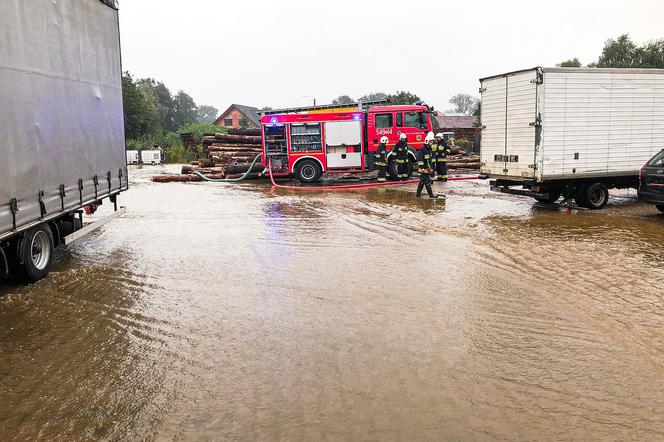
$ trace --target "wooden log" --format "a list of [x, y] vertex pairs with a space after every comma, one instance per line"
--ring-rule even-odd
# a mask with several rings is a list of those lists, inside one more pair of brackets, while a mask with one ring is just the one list
[[198, 176], [194, 175], [156, 175], [151, 177], [151, 181], [161, 183], [174, 182], [193, 182], [202, 180]]
[[229, 143], [242, 144], [261, 144], [262, 140], [260, 136], [229, 135], [227, 134], [215, 134], [214, 137], [205, 136], [203, 142], [212, 142], [221, 141]]
[[[156, 175], [151, 177], [151, 181], [161, 183], [176, 182], [199, 182], [204, 180], [196, 175]], [[224, 179], [227, 175], [217, 174], [205, 174], [206, 177], [213, 179]]]
[[480, 163], [478, 162], [474, 162], [476, 163], [448, 163], [448, 168], [453, 169], [460, 168], [475, 169], [479, 169], [480, 167]]
[[255, 136], [261, 136], [261, 130], [256, 128], [230, 128], [227, 133], [230, 135]]
[[226, 153], [255, 154], [253, 155], [262, 153], [262, 149], [258, 149], [254, 148], [248, 149], [232, 147], [224, 147], [214, 146], [207, 149], [208, 154]]
[[220, 144], [222, 143], [214, 142], [217, 144], [213, 144], [206, 147], [209, 150], [236, 149], [242, 149], [249, 150], [253, 149], [258, 150], [262, 150], [262, 144], [240, 144], [226, 143]]

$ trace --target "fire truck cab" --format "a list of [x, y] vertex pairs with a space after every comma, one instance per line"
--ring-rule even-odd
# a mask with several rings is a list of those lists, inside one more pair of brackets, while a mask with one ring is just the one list
[[[381, 137], [386, 136], [388, 140], [388, 151], [398, 142], [401, 133], [406, 133], [411, 150], [410, 174], [416, 161], [416, 151], [422, 147], [426, 133], [432, 129], [430, 108], [425, 105], [407, 105], [399, 106], [381, 105], [386, 102], [352, 103], [342, 107], [330, 105], [277, 110], [265, 113], [261, 119], [263, 154], [263, 164], [268, 168], [270, 161], [274, 176], [294, 176], [303, 182], [310, 183], [318, 181], [324, 173], [360, 173], [374, 170], [374, 153]], [[388, 171], [392, 177], [396, 178], [396, 170], [392, 155], [388, 155]]]

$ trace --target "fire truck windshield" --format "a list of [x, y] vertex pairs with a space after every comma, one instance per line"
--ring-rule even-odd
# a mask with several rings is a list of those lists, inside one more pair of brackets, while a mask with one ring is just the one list
[[405, 114], [404, 122], [405, 127], [414, 127], [422, 129], [428, 129], [427, 122], [427, 112], [409, 112]]

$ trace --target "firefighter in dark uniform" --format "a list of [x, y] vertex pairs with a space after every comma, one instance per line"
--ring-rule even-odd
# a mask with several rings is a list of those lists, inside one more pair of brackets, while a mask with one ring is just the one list
[[440, 133], [436, 135], [434, 142], [431, 146], [432, 153], [431, 154], [431, 166], [433, 170], [433, 173], [431, 177], [432, 180], [435, 181], [437, 180], [437, 167], [438, 155], [439, 137]]
[[418, 153], [417, 161], [420, 178], [417, 189], [416, 197], [420, 197], [423, 189], [425, 187], [430, 198], [438, 198], [438, 196], [433, 193], [431, 175], [433, 171], [431, 160], [432, 156], [432, 146], [435, 142], [433, 133], [430, 132], [425, 138], [425, 142]]
[[405, 133], [400, 134], [400, 138], [399, 142], [395, 145], [391, 151], [391, 153], [395, 155], [395, 160], [397, 167], [397, 180], [408, 180], [408, 170], [409, 152], [408, 148], [407, 137]]
[[380, 143], [377, 148], [374, 154], [374, 164], [378, 171], [378, 175], [377, 182], [386, 182], [387, 158], [387, 146], [386, 146], [389, 141], [387, 137], [383, 136], [380, 140]]
[[448, 157], [451, 153], [448, 141], [444, 137], [442, 133], [438, 133], [435, 138], [437, 147], [436, 149], [437, 153], [437, 157], [435, 166], [436, 172], [436, 180], [446, 182], [448, 179], [448, 169], [447, 165]]

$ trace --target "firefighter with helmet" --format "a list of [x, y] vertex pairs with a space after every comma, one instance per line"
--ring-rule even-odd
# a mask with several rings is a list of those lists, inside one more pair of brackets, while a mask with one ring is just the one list
[[437, 180], [446, 182], [448, 179], [448, 157], [451, 153], [451, 148], [448, 141], [444, 137], [442, 133], [436, 134], [436, 139], [441, 139], [438, 142], [438, 156], [436, 164], [436, 178]]
[[387, 158], [387, 143], [389, 142], [388, 137], [384, 136], [380, 138], [380, 143], [377, 148], [374, 154], [374, 164], [378, 171], [378, 175], [377, 182], [386, 182]]
[[435, 135], [434, 143], [431, 146], [432, 151], [431, 158], [431, 163], [433, 171], [432, 179], [433, 181], [437, 180], [437, 164], [439, 153], [438, 151], [440, 142], [441, 132]]
[[417, 189], [416, 197], [420, 197], [423, 189], [425, 187], [430, 198], [438, 198], [438, 196], [433, 193], [431, 175], [433, 172], [432, 161], [431, 163], [432, 155], [432, 147], [435, 142], [434, 133], [430, 132], [426, 136], [424, 144], [418, 153], [417, 159], [418, 169], [420, 174], [420, 178]]
[[397, 180], [407, 180], [408, 178], [409, 147], [407, 141], [407, 137], [405, 133], [401, 133], [399, 142], [392, 148], [391, 154], [395, 154], [395, 159], [397, 170]]

